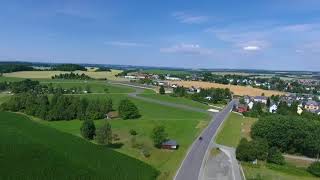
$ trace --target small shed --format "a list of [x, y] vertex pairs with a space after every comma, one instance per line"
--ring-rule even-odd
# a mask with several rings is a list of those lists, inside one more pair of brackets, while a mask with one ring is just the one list
[[119, 115], [118, 111], [112, 111], [108, 113], [107, 112], [106, 117], [108, 119], [112, 119], [120, 117], [119, 116]]
[[164, 142], [163, 142], [161, 147], [163, 148], [161, 149], [169, 149], [174, 150], [178, 149], [179, 145], [178, 144], [175, 140], [169, 140]]

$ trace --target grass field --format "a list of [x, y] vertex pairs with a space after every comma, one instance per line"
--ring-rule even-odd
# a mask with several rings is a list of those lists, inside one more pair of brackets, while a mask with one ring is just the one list
[[[52, 76], [66, 73], [70, 73], [71, 72], [63, 71], [19, 71], [21, 72], [5, 73], [4, 76], [7, 77], [23, 78], [38, 79], [51, 79]], [[122, 71], [118, 70], [113, 70], [110, 72], [103, 72], [85, 71], [74, 71], [74, 73], [78, 73], [82, 74], [83, 73], [91, 77], [92, 78], [98, 79], [102, 79], [106, 78], [109, 80], [114, 80], [119, 79], [114, 76]]]
[[12, 96], [8, 94], [6, 94], [0, 93], [0, 104], [1, 104], [7, 100]]
[[251, 125], [258, 119], [246, 117], [235, 113], [231, 113], [228, 118], [224, 123], [222, 127], [217, 136], [216, 141], [219, 144], [225, 145], [230, 147], [234, 147], [236, 148], [242, 137], [247, 137], [245, 138], [250, 139], [250, 131]]
[[[129, 97], [124, 94], [90, 94], [82, 96], [89, 98], [104, 98], [109, 97], [113, 99], [115, 108], [121, 99], [128, 98], [132, 100], [138, 107], [142, 117], [136, 120], [126, 120], [116, 119], [110, 121], [113, 129], [113, 132], [119, 135], [120, 139], [119, 143], [123, 145], [115, 151], [117, 151], [141, 160], [151, 165], [161, 172], [159, 179], [172, 179], [176, 171], [185, 155], [186, 151], [193, 141], [201, 131], [207, 125], [209, 117], [208, 114], [193, 112], [177, 108], [173, 108], [165, 106], [147, 102]], [[161, 150], [154, 148], [151, 139], [151, 130], [157, 125], [164, 125], [168, 134], [171, 139], [177, 140], [180, 146], [178, 151]], [[80, 137], [79, 130], [81, 123], [79, 120], [50, 122], [39, 120], [36, 122], [38, 122], [57, 129], [64, 132], [70, 133]], [[145, 158], [139, 149], [133, 148], [131, 145], [131, 136], [129, 133], [130, 129], [135, 129], [138, 133], [136, 140], [150, 150], [151, 155], [149, 158]], [[99, 120], [94, 122], [96, 122], [96, 126], [100, 126], [104, 120]]]
[[150, 73], [157, 74], [167, 75], [168, 74], [173, 75], [186, 74], [190, 74], [190, 72], [181, 70], [172, 70], [156, 69], [152, 69], [148, 70], [144, 70], [144, 72]]
[[104, 81], [99, 81], [91, 80], [87, 81], [75, 80], [41, 80], [40, 82], [43, 84], [47, 84], [52, 83], [54, 87], [60, 87], [67, 89], [78, 87], [82, 87], [80, 88], [84, 89], [88, 86], [89, 86], [92, 93], [106, 93], [104, 89], [108, 89], [107, 93], [127, 93], [134, 92], [134, 89], [130, 88], [131, 87], [118, 86], [112, 85]]
[[200, 108], [206, 110], [210, 108], [208, 105], [199, 102], [193, 101], [193, 100], [181, 97], [173, 97], [168, 95], [152, 94], [142, 94], [138, 96], [146, 97], [163, 101], [179, 104], [187, 105], [193, 107]]
[[25, 116], [17, 114], [4, 112], [0, 112], [1, 121], [0, 124], [0, 164], [2, 164], [0, 171], [0, 179], [91, 179], [112, 179], [116, 180], [123, 179], [134, 179], [138, 180], [145, 179], [145, 180], [154, 179], [157, 174], [156, 170], [150, 166], [140, 161], [117, 152], [107, 147], [95, 145], [77, 137], [34, 122], [30, 120]]
[[304, 168], [298, 168], [293, 166], [287, 165], [282, 166], [262, 163], [258, 166], [247, 163], [242, 163], [242, 166], [247, 180], [255, 179], [270, 180], [315, 180], [320, 179], [316, 177], [307, 172]]
[[187, 87], [191, 87], [210, 88], [228, 88], [236, 95], [244, 96], [245, 95], [256, 96], [260, 96], [263, 92], [265, 95], [266, 96], [277, 95], [281, 95], [285, 94], [285, 93], [277, 91], [267, 90], [265, 90], [257, 88], [249, 87], [245, 86], [227, 85], [215, 83], [206, 82], [196, 81], [168, 81], [170, 85], [171, 84], [177, 84], [181, 86]]

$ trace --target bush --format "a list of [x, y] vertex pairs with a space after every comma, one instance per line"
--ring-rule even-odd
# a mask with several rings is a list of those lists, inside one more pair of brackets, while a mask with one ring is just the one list
[[160, 94], [165, 94], [165, 91], [164, 86], [160, 86], [159, 93]]
[[98, 128], [96, 132], [96, 139], [99, 144], [103, 144], [104, 145], [113, 143], [112, 142], [112, 131], [110, 123], [105, 123], [105, 124]]
[[256, 159], [262, 160], [266, 160], [268, 151], [268, 146], [267, 141], [263, 139], [259, 139], [253, 140], [249, 142], [247, 139], [243, 138], [242, 138], [236, 150], [236, 156], [238, 160], [243, 161], [253, 161]]
[[142, 152], [142, 153], [146, 158], [150, 157], [151, 154], [149, 148], [145, 147], [143, 147]]
[[274, 147], [273, 147], [269, 149], [268, 154], [267, 161], [268, 163], [272, 163], [280, 165], [284, 165], [285, 163], [285, 162], [284, 158], [282, 154], [279, 150], [278, 148]]
[[82, 125], [80, 129], [82, 137], [85, 137], [83, 138], [91, 140], [93, 139], [95, 135], [95, 131], [96, 129], [93, 121], [91, 120], [85, 120]]
[[320, 177], [320, 162], [318, 161], [313, 163], [307, 168], [308, 172], [309, 172], [314, 175]]
[[132, 136], [136, 136], [137, 134], [137, 132], [133, 129], [132, 128], [129, 132]]
[[119, 114], [122, 119], [132, 119], [139, 118], [141, 116], [138, 109], [135, 105], [135, 104], [130, 101], [131, 100], [125, 99], [120, 102], [118, 110]]

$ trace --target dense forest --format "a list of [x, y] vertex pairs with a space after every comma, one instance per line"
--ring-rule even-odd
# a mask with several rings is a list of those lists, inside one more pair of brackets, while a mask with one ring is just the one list
[[93, 99], [91, 100], [74, 96], [70, 96], [59, 94], [54, 94], [50, 101], [48, 95], [43, 94], [27, 93], [21, 93], [13, 96], [10, 100], [6, 102], [1, 105], [1, 109], [8, 111], [21, 112], [44, 119], [50, 121], [64, 120], [81, 119], [100, 119], [104, 118], [106, 113], [110, 112], [112, 109], [112, 100], [108, 98], [102, 99]]
[[88, 80], [92, 79], [91, 77], [83, 73], [81, 74], [70, 72], [72, 73], [68, 73], [56, 75], [52, 76], [52, 79], [71, 79], [84, 80]]
[[291, 154], [296, 153], [305, 155], [311, 157], [318, 157], [320, 152], [320, 121], [309, 119], [303, 117], [293, 116], [271, 115], [260, 118], [253, 126], [251, 132], [252, 138], [255, 139], [262, 138], [267, 140], [270, 146], [279, 148], [282, 152], [291, 153]]
[[34, 70], [34, 68], [28, 65], [24, 64], [0, 64], [0, 73], [7, 73], [21, 71], [30, 71]]
[[86, 71], [86, 68], [80, 65], [76, 64], [58, 64], [60, 65], [56, 65], [52, 67], [52, 70], [63, 71], [74, 71], [79, 70]]

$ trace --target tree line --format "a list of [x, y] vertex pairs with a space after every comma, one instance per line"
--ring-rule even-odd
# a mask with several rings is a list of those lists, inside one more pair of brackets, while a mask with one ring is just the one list
[[81, 119], [100, 119], [104, 118], [106, 113], [110, 112], [112, 109], [112, 100], [108, 98], [104, 99], [93, 99], [91, 100], [74, 96], [70, 96], [59, 94], [54, 94], [49, 102], [48, 95], [44, 94], [26, 93], [21, 93], [13, 96], [6, 102], [1, 105], [2, 110], [26, 113], [26, 114], [38, 117], [45, 120], [52, 121], [64, 120]]
[[83, 73], [81, 74], [70, 72], [72, 73], [68, 73], [56, 75], [52, 76], [52, 79], [71, 79], [84, 80], [88, 80], [92, 79], [91, 77]]
[[32, 71], [35, 69], [32, 66], [24, 64], [12, 64], [8, 63], [10, 64], [0, 64], [0, 71], [1, 75], [3, 73], [8, 73], [20, 71]]
[[15, 82], [0, 82], [0, 91], [10, 91], [13, 93], [28, 93], [26, 92], [41, 94], [57, 94], [55, 93], [62, 94], [76, 94], [74, 93], [80, 94], [85, 92], [90, 94], [91, 90], [90, 85], [88, 85], [83, 88], [81, 86], [64, 89], [60, 86], [55, 87], [52, 83], [47, 84], [49, 85], [42, 84], [41, 85], [39, 81], [35, 81], [28, 79], [24, 80]]
[[[202, 89], [201, 88], [199, 93], [188, 93], [188, 89], [182, 86], [178, 86], [178, 87], [173, 89], [173, 93], [172, 96], [179, 97], [184, 97], [192, 99], [192, 100], [204, 103], [220, 103], [224, 104], [228, 102], [232, 97], [232, 93], [231, 93], [230, 89], [226, 88], [225, 89], [221, 88], [216, 88]], [[210, 97], [209, 99], [205, 97]], [[163, 91], [163, 89], [160, 90]]]
[[54, 65], [52, 68], [52, 70], [59, 71], [74, 71], [78, 70], [85, 71], [88, 70], [83, 66], [76, 64], [57, 64], [59, 65]]

